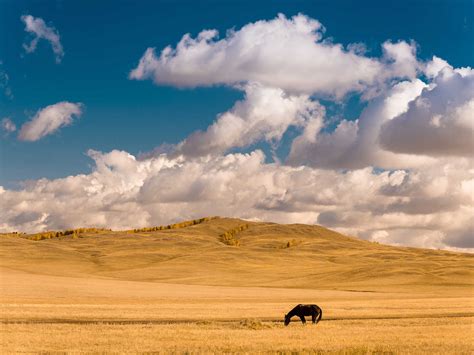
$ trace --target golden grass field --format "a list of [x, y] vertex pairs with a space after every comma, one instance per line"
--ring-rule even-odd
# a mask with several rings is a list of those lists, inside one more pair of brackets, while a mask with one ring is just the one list
[[[14, 235], [0, 237], [0, 255], [1, 353], [110, 353], [223, 353], [301, 352], [306, 353], [377, 354], [419, 353], [434, 354], [470, 354], [474, 352], [474, 255], [441, 251], [387, 246], [348, 237], [318, 226], [259, 223], [223, 218], [218, 218], [188, 227], [148, 232], [112, 232], [82, 233], [37, 241]], [[294, 319], [287, 328], [283, 324], [283, 315], [298, 303], [317, 303], [323, 310], [323, 320], [317, 325], [303, 325]], [[223, 236], [226, 232], [234, 242], [229, 245]]]

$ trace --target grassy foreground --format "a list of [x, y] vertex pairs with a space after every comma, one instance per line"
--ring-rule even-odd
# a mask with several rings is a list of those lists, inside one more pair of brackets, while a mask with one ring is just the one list
[[[468, 254], [384, 246], [347, 237], [317, 226], [254, 223], [232, 219], [214, 219], [198, 224], [169, 230], [114, 232], [106, 230], [35, 241], [19, 236], [0, 237], [0, 300], [2, 317], [0, 347], [2, 353], [72, 352], [104, 353], [175, 352], [207, 353], [211, 352], [296, 352], [366, 354], [383, 353], [469, 354], [473, 353], [474, 299], [473, 257]], [[316, 303], [323, 308], [323, 321], [315, 326], [294, 321], [287, 327], [282, 326], [283, 315], [297, 303]]]

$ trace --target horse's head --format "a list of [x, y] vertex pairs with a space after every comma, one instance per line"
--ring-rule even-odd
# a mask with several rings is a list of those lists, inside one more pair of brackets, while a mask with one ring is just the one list
[[287, 314], [285, 314], [284, 322], [285, 326], [289, 326], [288, 325], [290, 322], [291, 317]]

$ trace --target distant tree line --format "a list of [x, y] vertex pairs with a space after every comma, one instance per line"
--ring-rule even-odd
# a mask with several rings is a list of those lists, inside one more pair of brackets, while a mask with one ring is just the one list
[[173, 224], [159, 226], [151, 227], [140, 228], [126, 231], [130, 233], [150, 232], [166, 230], [174, 229], [183, 228], [203, 223], [204, 222], [209, 221], [219, 217], [205, 217], [199, 219], [191, 220]]
[[[28, 234], [20, 232], [0, 233], [0, 237], [21, 237], [30, 240], [38, 241], [47, 239], [58, 238], [64, 236], [69, 236], [76, 239], [80, 234], [89, 233], [100, 233], [113, 231], [111, 229], [97, 228], [78, 228], [76, 229], [72, 229], [61, 231], [49, 231], [31, 234]], [[191, 220], [173, 224], [151, 227], [141, 228], [125, 231], [129, 233], [150, 232], [183, 228], [199, 224], [219, 217], [205, 217], [199, 219]]]
[[94, 228], [79, 228], [77, 229], [73, 229], [61, 231], [50, 231], [32, 234], [25, 234], [19, 235], [23, 238], [36, 241], [48, 239], [57, 238], [64, 236], [69, 236], [75, 238], [80, 234], [87, 233], [95, 233], [108, 232], [112, 229]]

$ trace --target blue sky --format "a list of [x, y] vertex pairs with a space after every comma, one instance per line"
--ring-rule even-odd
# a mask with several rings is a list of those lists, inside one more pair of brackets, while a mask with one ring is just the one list
[[[279, 12], [291, 17], [300, 12], [319, 20], [326, 28], [326, 35], [341, 44], [364, 42], [372, 56], [380, 56], [380, 44], [387, 40], [415, 40], [418, 45], [418, 56], [424, 59], [436, 54], [457, 68], [474, 64], [472, 16], [473, 1], [394, 1], [389, 3], [376, 1], [361, 2], [343, 1], [203, 1], [144, 1], [137, 4], [131, 1], [79, 1], [0, 1], [0, 59], [3, 63], [1, 69], [7, 73], [13, 98], [0, 97], [1, 117], [9, 117], [19, 126], [31, 118], [40, 108], [62, 101], [82, 102], [85, 106], [84, 114], [69, 127], [35, 142], [19, 142], [13, 133], [1, 139], [1, 167], [0, 184], [11, 187], [17, 186], [18, 181], [44, 177], [53, 178], [90, 171], [91, 160], [84, 153], [91, 148], [102, 151], [122, 149], [135, 154], [148, 151], [165, 142], [176, 143], [197, 129], [204, 128], [214, 120], [216, 115], [228, 109], [236, 99], [243, 96], [239, 91], [224, 87], [181, 89], [128, 80], [127, 76], [147, 47], [163, 48], [177, 43], [184, 33], [195, 35], [203, 29], [218, 29], [223, 37], [227, 29], [240, 27], [252, 21], [274, 18]], [[42, 18], [59, 32], [65, 54], [61, 64], [56, 64], [50, 47], [46, 41], [39, 42], [36, 52], [27, 55], [22, 47], [29, 37], [20, 18], [26, 14]], [[361, 108], [356, 97], [349, 104], [337, 105], [335, 111], [350, 118], [357, 117]]]
[[474, 248], [474, 58], [473, 1], [62, 1], [5, 1], [0, 3], [0, 231], [31, 232], [78, 227], [136, 228], [213, 215], [289, 223], [319, 224], [363, 239], [390, 244], [469, 251]]

